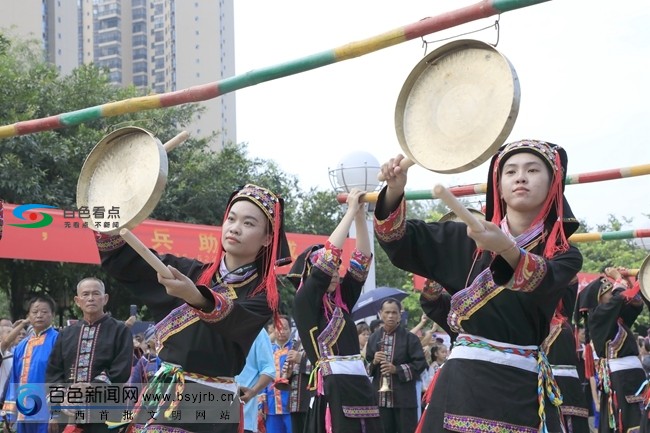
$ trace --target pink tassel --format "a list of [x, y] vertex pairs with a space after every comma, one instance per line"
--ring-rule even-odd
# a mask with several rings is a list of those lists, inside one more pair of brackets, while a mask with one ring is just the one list
[[331, 418], [331, 414], [329, 405], [328, 403], [326, 407], [325, 420], [325, 431], [328, 433], [333, 433], [332, 428]]
[[320, 395], [324, 395], [323, 381], [321, 371], [320, 373], [320, 369], [317, 374], [317, 394]]

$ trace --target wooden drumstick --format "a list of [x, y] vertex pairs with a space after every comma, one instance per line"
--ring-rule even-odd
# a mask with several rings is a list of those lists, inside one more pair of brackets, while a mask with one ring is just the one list
[[479, 220], [463, 206], [461, 202], [445, 187], [440, 184], [436, 184], [433, 189], [433, 193], [439, 198], [456, 214], [458, 218], [466, 224], [475, 232], [483, 232], [485, 229]]
[[144, 245], [129, 229], [122, 228], [119, 233], [122, 238], [150, 265], [161, 275], [166, 278], [173, 279], [174, 277], [170, 270], [166, 266], [163, 262]]
[[[412, 166], [416, 164], [414, 161], [408, 158], [405, 158], [400, 161], [399, 167], [400, 167], [403, 172]], [[380, 171], [377, 176], [377, 179], [382, 182], [386, 180], [382, 173]]]
[[182, 143], [189, 138], [189, 134], [187, 131], [183, 131], [165, 143], [163, 146], [166, 152], [168, 153], [180, 144]]

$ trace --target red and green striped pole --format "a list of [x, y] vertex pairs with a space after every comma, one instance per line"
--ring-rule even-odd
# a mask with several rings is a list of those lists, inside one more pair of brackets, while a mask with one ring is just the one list
[[131, 98], [39, 119], [19, 122], [10, 125], [0, 126], [0, 139], [71, 126], [102, 118], [208, 100], [234, 91], [261, 83], [307, 71], [367, 54], [442, 30], [491, 16], [545, 2], [549, 0], [484, 0], [475, 4], [416, 22], [372, 37], [291, 61], [256, 70], [214, 82], [168, 93]]
[[[572, 185], [581, 184], [641, 176], [650, 174], [650, 163], [641, 165], [597, 171], [571, 175], [567, 176], [566, 185]], [[485, 194], [487, 190], [487, 183], [478, 183], [466, 185], [450, 187], [448, 189], [454, 196], [459, 197]], [[430, 190], [423, 190], [405, 191], [405, 200], [425, 200], [438, 199], [432, 189]], [[370, 192], [364, 195], [364, 201], [373, 203], [377, 201], [378, 192]], [[340, 203], [346, 203], [347, 193], [342, 193], [337, 195], [337, 201]]]
[[638, 229], [636, 230], [606, 232], [575, 233], [569, 237], [569, 241], [578, 243], [587, 242], [607, 241], [612, 240], [619, 240], [637, 238], [646, 238], [650, 237], [650, 229]]

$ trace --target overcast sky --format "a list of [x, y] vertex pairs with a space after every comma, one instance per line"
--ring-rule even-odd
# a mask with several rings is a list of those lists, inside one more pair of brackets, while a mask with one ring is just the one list
[[[515, 126], [507, 141], [529, 138], [540, 139], [563, 145], [569, 153], [569, 174], [576, 174], [650, 163], [650, 84], [650, 11], [647, 0], [631, 0], [623, 2], [556, 0], [503, 14], [500, 18], [500, 38], [497, 49], [512, 62], [521, 83], [521, 102]], [[311, 187], [330, 188], [328, 172], [346, 155], [356, 150], [370, 152], [382, 163], [401, 151], [394, 127], [395, 104], [404, 81], [425, 53], [419, 38], [353, 59], [237, 91], [237, 140], [248, 144], [250, 156], [276, 160], [284, 171], [298, 176], [305, 191]], [[236, 74], [297, 59], [370, 37], [476, 2], [459, 0], [346, 0], [311, 1], [301, 0], [238, 0], [235, 4]], [[650, 212], [650, 176], [566, 187], [567, 195], [576, 216], [592, 226], [606, 223], [609, 214], [635, 218], [629, 228], [650, 228], [650, 220], [642, 214]], [[430, 189], [438, 182], [449, 186], [486, 182], [487, 163], [464, 173], [443, 175], [416, 166], [409, 171], [408, 190]], [[428, 36], [429, 41], [492, 25], [497, 16]], [[495, 43], [496, 32], [492, 29], [463, 37]], [[429, 43], [429, 52], [446, 42]]]

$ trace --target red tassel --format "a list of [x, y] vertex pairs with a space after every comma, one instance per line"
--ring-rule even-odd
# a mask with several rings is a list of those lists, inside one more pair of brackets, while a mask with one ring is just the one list
[[501, 202], [498, 180], [499, 176], [499, 162], [496, 163], [492, 174], [493, 194], [492, 200], [494, 209], [493, 210], [492, 221], [495, 225], [499, 226], [502, 219]]
[[[564, 217], [563, 196], [563, 176], [561, 160], [559, 153], [555, 151], [555, 168], [553, 178], [545, 201], [541, 210], [532, 223], [531, 227], [541, 222], [545, 223], [552, 207], [555, 206], [556, 220], [552, 222], [552, 228], [547, 238], [544, 253], [544, 258], [551, 258], [560, 253], [565, 252], [569, 249], [569, 244], [565, 234], [563, 221]], [[499, 175], [499, 163], [498, 161], [492, 174], [493, 192], [493, 197], [492, 197], [494, 209], [491, 221], [498, 226], [503, 218], [502, 203], [500, 196], [498, 183]]]
[[631, 300], [639, 293], [640, 289], [640, 284], [638, 280], [637, 280], [634, 285], [631, 289], [627, 289], [623, 291], [620, 293], [628, 302]]
[[264, 283], [266, 291], [267, 303], [273, 314], [273, 317], [276, 328], [280, 325], [280, 330], [282, 327], [279, 315], [279, 296], [277, 287], [276, 264], [277, 260], [278, 248], [280, 241], [280, 229], [282, 218], [281, 212], [282, 212], [279, 202], [276, 201], [274, 206], [273, 239], [271, 249], [269, 256], [269, 261], [266, 265], [266, 277]]
[[616, 412], [615, 418], [616, 416], [618, 423], [618, 431], [622, 433], [624, 433], [623, 427], [622, 412], [618, 404], [617, 392], [612, 392], [613, 395], [614, 409]]
[[[243, 420], [244, 418], [244, 403], [242, 402], [241, 401], [239, 410], [240, 420]], [[238, 428], [237, 432], [240, 433], [244, 433], [244, 422], [240, 422], [238, 426]]]
[[[544, 257], [549, 258], [553, 257], [558, 253], [566, 252], [569, 248], [569, 244], [565, 234], [563, 221], [564, 217], [563, 212], [563, 204], [562, 177], [563, 179], [562, 167], [559, 154], [555, 154], [555, 165], [557, 169], [549, 191], [548, 197], [540, 216], [542, 220], [546, 219], [553, 204], [555, 204], [557, 219], [553, 223], [553, 227], [546, 241], [544, 253]], [[538, 221], [537, 217], [533, 225]]]
[[590, 343], [585, 345], [583, 356], [584, 357], [585, 371], [585, 377], [588, 379], [594, 377], [595, 367], [594, 362], [593, 349]]
[[424, 410], [423, 410], [417, 427], [414, 433], [422, 433], [424, 422], [425, 417], [429, 402], [430, 402], [437, 379], [440, 372], [439, 368], [434, 375], [430, 383], [426, 393], [422, 399], [424, 406]]
[[619, 409], [618, 413], [619, 417], [619, 431], [624, 432], [623, 427], [622, 412], [623, 411]]
[[[251, 297], [263, 291], [266, 291], [267, 302], [273, 314], [273, 318], [276, 328], [281, 329], [282, 327], [278, 314], [279, 298], [276, 279], [277, 277], [275, 268], [277, 257], [278, 247], [280, 240], [280, 228], [282, 219], [280, 203], [276, 202], [274, 206], [274, 219], [272, 228], [273, 232], [272, 234], [273, 240], [271, 246], [265, 248], [263, 260], [263, 267], [262, 271], [264, 276], [258, 287], [251, 292]], [[213, 276], [217, 273], [223, 254], [223, 247], [221, 242], [218, 242], [217, 253], [214, 261], [200, 276], [197, 283], [201, 285], [211, 286]], [[225, 215], [227, 216], [232, 205], [231, 203], [226, 210]]]
[[422, 433], [423, 429], [425, 416], [426, 414], [427, 408], [425, 408], [422, 413], [416, 429], [414, 433]]

